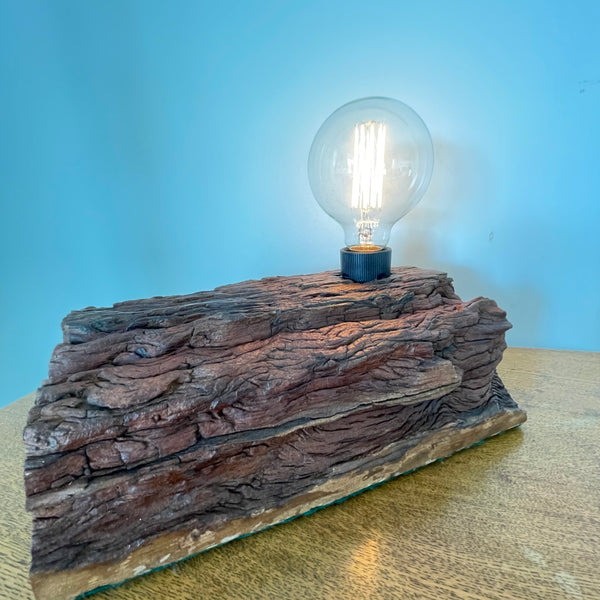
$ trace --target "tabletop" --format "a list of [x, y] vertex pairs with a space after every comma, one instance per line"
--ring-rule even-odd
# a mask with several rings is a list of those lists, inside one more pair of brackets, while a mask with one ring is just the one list
[[[479, 445], [322, 510], [225, 545], [165, 569], [94, 594], [94, 600], [199, 599], [453, 599], [463, 600], [600, 599], [600, 353], [508, 348], [498, 371], [511, 395], [528, 414], [528, 423]], [[30, 520], [24, 509], [25, 496], [22, 481], [24, 453], [21, 435], [33, 394], [0, 409], [0, 599], [23, 600], [33, 598], [28, 579]]]

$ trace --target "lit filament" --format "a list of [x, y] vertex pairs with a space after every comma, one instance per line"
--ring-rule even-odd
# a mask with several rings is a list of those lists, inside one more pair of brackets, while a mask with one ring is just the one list
[[355, 125], [354, 132], [354, 150], [353, 161], [352, 196], [351, 203], [352, 209], [360, 209], [360, 218], [354, 220], [358, 231], [359, 247], [350, 246], [354, 250], [375, 251], [381, 247], [373, 244], [373, 234], [380, 221], [372, 211], [382, 208], [383, 182], [385, 171], [385, 161], [384, 157], [386, 134], [386, 124], [379, 122], [371, 121]]
[[355, 125], [354, 132], [354, 147], [352, 193], [352, 208], [357, 208], [366, 211], [370, 209], [380, 209], [382, 205], [383, 180], [385, 171], [384, 156], [386, 133], [386, 127], [384, 123], [371, 121]]

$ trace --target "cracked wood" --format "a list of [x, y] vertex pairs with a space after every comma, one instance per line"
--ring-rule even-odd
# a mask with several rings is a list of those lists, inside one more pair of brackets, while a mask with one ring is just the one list
[[[485, 437], [516, 425], [525, 418], [494, 373], [505, 347], [506, 315], [491, 299], [459, 300], [446, 273], [399, 267], [385, 280], [359, 285], [329, 273], [245, 282], [191, 295], [125, 302], [110, 308], [90, 308], [71, 313], [63, 321], [64, 342], [53, 351], [48, 378], [39, 389], [24, 432], [27, 453], [25, 479], [27, 506], [33, 517], [32, 578], [38, 597], [67, 598], [87, 590], [85, 580], [70, 587], [56, 573], [87, 573], [105, 564], [104, 577], [94, 571], [98, 584], [113, 583], [159, 565], [157, 556], [125, 572], [118, 565], [142, 546], [164, 552], [159, 540], [179, 538], [184, 547], [173, 554], [181, 559], [191, 552], [182, 540], [211, 538], [263, 512], [275, 515], [267, 524], [279, 522], [290, 506], [312, 507], [315, 490], [333, 480], [346, 483], [324, 504], [364, 488], [365, 474], [392, 464], [401, 469], [411, 451], [441, 458], [419, 446], [434, 432], [448, 453], [458, 450], [473, 431], [486, 431]], [[193, 552], [215, 544], [193, 542]], [[242, 527], [229, 538], [249, 532]]]

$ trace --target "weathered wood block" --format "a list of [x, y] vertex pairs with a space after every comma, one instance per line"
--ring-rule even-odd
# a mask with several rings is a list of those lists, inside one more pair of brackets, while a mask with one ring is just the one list
[[53, 351], [48, 378], [39, 389], [23, 435], [27, 449], [25, 472], [27, 507], [33, 518], [31, 581], [37, 599], [64, 599], [159, 568], [232, 539], [292, 518], [448, 455], [523, 422], [526, 417], [509, 396], [495, 371], [505, 347], [504, 334], [511, 324], [491, 299], [459, 300], [446, 273], [398, 267], [388, 279], [361, 285], [342, 279], [335, 273], [273, 278], [236, 284], [197, 294], [127, 302], [106, 309], [89, 308], [71, 313], [63, 321], [64, 342]]

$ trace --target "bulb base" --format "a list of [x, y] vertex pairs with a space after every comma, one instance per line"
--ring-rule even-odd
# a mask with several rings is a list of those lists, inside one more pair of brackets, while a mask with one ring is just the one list
[[341, 266], [342, 277], [353, 280], [358, 283], [363, 283], [387, 277], [391, 275], [391, 250], [388, 246], [376, 251], [370, 251], [364, 252], [352, 250], [347, 247], [340, 250]]

